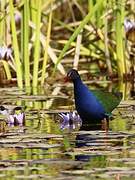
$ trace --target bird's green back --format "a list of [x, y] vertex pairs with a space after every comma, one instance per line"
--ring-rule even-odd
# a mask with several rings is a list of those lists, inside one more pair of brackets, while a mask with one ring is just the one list
[[122, 98], [122, 93], [118, 92], [116, 93], [106, 92], [99, 90], [92, 90], [92, 92], [101, 103], [103, 106], [108, 115], [111, 115], [111, 113], [119, 104]]

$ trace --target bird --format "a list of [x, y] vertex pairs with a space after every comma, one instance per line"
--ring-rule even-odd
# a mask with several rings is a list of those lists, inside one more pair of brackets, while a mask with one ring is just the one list
[[[92, 124], [99, 123], [103, 120], [108, 118], [113, 109], [119, 104], [121, 99], [121, 94], [119, 97], [119, 94], [113, 95], [110, 97], [105, 93], [101, 93], [102, 98], [100, 98], [99, 97], [99, 92], [93, 93], [83, 82], [77, 70], [73, 69], [70, 69], [67, 74], [67, 79], [73, 82], [74, 88], [74, 92], [75, 106], [77, 111], [81, 118], [83, 123], [90, 123]], [[103, 101], [103, 97], [105, 98], [105, 104]], [[114, 102], [112, 104], [112, 102], [114, 98]], [[107, 107], [104, 105], [107, 104]]]

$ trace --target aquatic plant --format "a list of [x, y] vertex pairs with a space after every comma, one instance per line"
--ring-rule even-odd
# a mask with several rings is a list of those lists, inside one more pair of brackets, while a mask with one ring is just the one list
[[75, 112], [70, 112], [68, 113], [60, 113], [58, 114], [60, 117], [62, 121], [60, 127], [62, 130], [67, 129], [72, 130], [73, 129], [77, 129], [75, 128], [81, 127], [82, 123], [82, 121], [79, 115]]
[[[22, 107], [18, 106], [17, 106], [12, 109], [8, 108], [9, 107], [0, 106], [0, 114], [4, 115], [4, 119], [8, 125], [17, 125], [21, 126], [24, 125], [25, 121], [25, 114]], [[17, 111], [19, 110], [19, 112], [15, 112]]]
[[[12, 62], [3, 62], [8, 79], [17, 78], [17, 83], [19, 88], [28, 87], [36, 87], [39, 85], [43, 86], [45, 81], [53, 73], [57, 73], [57, 69], [62, 75], [66, 74], [65, 68], [72, 67], [78, 68], [83, 63], [82, 69], [86, 69], [94, 75], [98, 76], [105, 72], [106, 76], [120, 75], [118, 76], [122, 79], [124, 74], [130, 74], [130, 67], [132, 64], [126, 59], [125, 42], [125, 34], [123, 25], [125, 16], [129, 18], [133, 16], [132, 8], [132, 2], [128, 2], [124, 0], [114, 1], [109, 1], [105, 0], [104, 2], [101, 0], [97, 1], [91, 0], [84, 3], [81, 1], [57, 1], [53, 0], [45, 1], [38, 0], [30, 1], [29, 0], [19, 1], [8, 0], [8, 2], [2, 0], [0, 8], [1, 12], [0, 25], [0, 34], [1, 32], [0, 43], [0, 47], [7, 47], [11, 46], [13, 59]], [[4, 56], [1, 60], [6, 60]], [[63, 9], [61, 12], [59, 8]], [[13, 66], [9, 65], [13, 64]]]

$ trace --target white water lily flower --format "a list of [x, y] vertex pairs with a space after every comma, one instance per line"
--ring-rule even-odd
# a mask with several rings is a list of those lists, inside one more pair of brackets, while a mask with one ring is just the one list
[[13, 115], [9, 115], [7, 118], [9, 124], [14, 124], [14, 116]]
[[127, 32], [132, 29], [135, 28], [135, 22], [133, 20], [125, 19], [124, 22], [124, 27], [126, 32]]
[[75, 112], [70, 112], [68, 113], [59, 113], [60, 118], [61, 116], [62, 122], [60, 127], [62, 130], [67, 129], [76, 129], [76, 128], [81, 126], [82, 125], [82, 121], [79, 115]]
[[10, 125], [21, 125], [21, 127], [24, 123], [25, 119], [25, 114], [22, 109], [22, 107], [18, 106], [17, 106], [14, 108], [13, 109], [4, 107], [5, 106], [0, 106], [0, 114], [3, 114], [5, 117], [5, 119], [9, 126]]
[[25, 115], [23, 112], [19, 114], [15, 114], [14, 117], [15, 119], [16, 117], [16, 123], [19, 124], [23, 124], [24, 123]]
[[13, 59], [12, 54], [12, 49], [5, 46], [1, 46], [3, 47], [0, 47], [0, 59], [8, 60]]
[[7, 121], [8, 125], [21, 125], [21, 127], [24, 123], [25, 118], [25, 114], [23, 113], [18, 113], [20, 114], [8, 115], [7, 117]]

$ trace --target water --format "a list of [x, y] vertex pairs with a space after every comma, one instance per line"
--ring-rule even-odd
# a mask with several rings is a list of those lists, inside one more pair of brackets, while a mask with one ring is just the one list
[[63, 87], [53, 88], [53, 94], [50, 96], [39, 94], [41, 95], [29, 96], [17, 90], [16, 88], [12, 89], [0, 89], [0, 92], [3, 94], [0, 98], [1, 105], [5, 104], [8, 105], [21, 105], [25, 106], [25, 111], [26, 117], [25, 126], [16, 126], [12, 127], [6, 125], [1, 115], [0, 128], [0, 179], [45, 179], [72, 180], [70, 179], [85, 180], [103, 179], [110, 180], [115, 179], [122, 180], [135, 179], [135, 120], [134, 101], [131, 97], [128, 101], [122, 101], [121, 105], [114, 112], [114, 118], [109, 125], [109, 131], [107, 132], [100, 129], [88, 131], [84, 130], [86, 129], [69, 131], [69, 130], [60, 131], [60, 120], [58, 116], [58, 112], [68, 111], [73, 109], [72, 94], [71, 87], [68, 87], [66, 95]]

